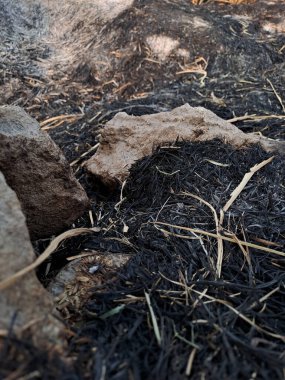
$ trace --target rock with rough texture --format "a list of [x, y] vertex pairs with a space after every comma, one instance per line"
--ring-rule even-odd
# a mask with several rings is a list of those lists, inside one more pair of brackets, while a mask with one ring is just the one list
[[128, 175], [131, 165], [137, 160], [151, 154], [154, 148], [165, 143], [174, 142], [178, 139], [189, 141], [200, 141], [211, 140], [215, 138], [219, 138], [239, 148], [254, 143], [259, 143], [268, 151], [275, 150], [285, 152], [285, 142], [277, 142], [264, 138], [252, 133], [246, 134], [230, 123], [220, 118], [212, 112], [202, 107], [191, 107], [188, 103], [169, 112], [138, 116], [130, 116], [123, 112], [118, 113], [113, 119], [106, 124], [101, 136], [100, 146], [96, 154], [87, 161], [85, 165], [87, 171], [101, 181], [105, 185], [110, 188], [114, 187], [116, 183], [125, 180]]
[[88, 204], [87, 195], [75, 178], [62, 152], [45, 132], [41, 131], [38, 122], [33, 119], [21, 108], [14, 106], [1, 106], [0, 111], [0, 169], [3, 173], [9, 186], [16, 192], [27, 220], [27, 224], [32, 238], [46, 237], [60, 232], [75, 221], [84, 211]]
[[[62, 336], [63, 326], [56, 318], [52, 316], [53, 305], [51, 297], [45, 289], [41, 285], [34, 272], [29, 272], [14, 283], [0, 291], [0, 330], [10, 330], [19, 337], [26, 335], [32, 338], [35, 345], [42, 348], [61, 347], [63, 344]], [[34, 254], [24, 216], [21, 210], [20, 204], [14, 191], [8, 186], [2, 173], [0, 171], [0, 282], [11, 276], [20, 270], [31, 264], [34, 260]]]
[[72, 310], [80, 314], [84, 305], [88, 299], [94, 292], [94, 288], [99, 286], [103, 290], [108, 284], [116, 279], [119, 269], [127, 263], [131, 257], [131, 254], [119, 253], [108, 253], [93, 251], [85, 252], [87, 251], [81, 253], [77, 259], [75, 259], [66, 265], [49, 284], [48, 289], [53, 296], [58, 309], [65, 318], [68, 319], [70, 315], [69, 311]]

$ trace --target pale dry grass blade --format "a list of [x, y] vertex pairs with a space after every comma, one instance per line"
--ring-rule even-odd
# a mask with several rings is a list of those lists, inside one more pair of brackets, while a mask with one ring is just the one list
[[271, 87], [275, 95], [281, 106], [284, 113], [285, 113], [285, 108], [283, 102], [281, 98], [277, 92], [271, 81], [268, 78], [267, 80]]
[[189, 196], [197, 200], [198, 200], [204, 204], [208, 207], [209, 207], [213, 214], [215, 222], [216, 227], [217, 241], [218, 246], [217, 251], [217, 275], [219, 279], [221, 275], [223, 256], [223, 250], [224, 252], [223, 245], [223, 241], [221, 237], [220, 230], [221, 232], [221, 224], [218, 219], [217, 213], [213, 206], [208, 202], [200, 197], [194, 194], [187, 192], [183, 192], [180, 194], [187, 196]]
[[[222, 235], [221, 234], [221, 239], [237, 244], [262, 251], [280, 256], [285, 257], [285, 253], [280, 251], [275, 250], [270, 248], [247, 242], [241, 240], [240, 239], [238, 244], [235, 239]], [[162, 225], [174, 228], [179, 229], [193, 233], [199, 234], [215, 238], [217, 239], [218, 238], [217, 234], [212, 233], [204, 230], [181, 226], [163, 222], [150, 222], [156, 225]], [[156, 227], [157, 228], [163, 233], [166, 235], [174, 236], [185, 239], [192, 239], [192, 237], [191, 236], [183, 235], [178, 234], [167, 231], [167, 230]]]
[[36, 259], [33, 263], [17, 272], [11, 276], [5, 279], [0, 282], [0, 291], [8, 287], [14, 283], [19, 279], [36, 268], [46, 260], [58, 247], [61, 242], [66, 239], [83, 234], [89, 233], [93, 233], [97, 231], [97, 228], [78, 228], [76, 229], [69, 230], [63, 233], [58, 236], [53, 240], [51, 242], [44, 252]]
[[145, 291], [145, 296], [150, 312], [152, 322], [154, 331], [158, 345], [161, 346], [161, 341], [162, 343], [161, 336], [158, 326], [157, 320], [151, 304], [150, 298], [148, 293], [146, 292]]
[[[205, 292], [201, 292], [191, 288], [191, 291], [210, 300], [214, 302], [219, 303], [224, 305], [230, 310], [235, 313], [238, 317], [242, 319], [257, 330], [258, 331], [274, 338], [280, 340], [285, 343], [285, 336], [283, 335], [271, 333], [271, 332], [263, 328], [258, 325], [253, 321], [242, 313], [236, 309], [227, 302], [221, 299], [216, 298], [212, 296], [205, 294]], [[168, 278], [160, 273], [161, 276], [168, 281], [172, 283], [183, 287], [184, 289], [184, 285], [176, 281], [174, 281]]]
[[275, 119], [279, 119], [283, 120], [285, 119], [285, 115], [278, 115], [274, 114], [270, 115], [262, 115], [250, 114], [252, 115], [247, 115], [235, 117], [230, 119], [227, 119], [228, 122], [233, 123], [240, 121], [254, 121], [258, 122], [264, 120]]
[[259, 299], [258, 302], [261, 303], [262, 303], [272, 296], [273, 294], [279, 291], [280, 291], [280, 287], [279, 286], [277, 287], [268, 293], [264, 296]]
[[241, 182], [240, 183], [231, 194], [231, 197], [223, 208], [223, 211], [226, 212], [231, 206], [245, 187], [250, 180], [251, 178], [256, 172], [269, 163], [274, 159], [274, 155], [266, 160], [262, 161], [261, 163], [257, 164], [251, 168], [249, 172], [245, 174]]
[[99, 147], [100, 143], [97, 143], [88, 150], [82, 154], [76, 159], [70, 163], [70, 166], [74, 166], [77, 163], [90, 153], [97, 149]]
[[186, 370], [185, 372], [186, 376], [190, 376], [191, 374], [194, 360], [197, 349], [195, 347], [191, 352], [189, 356], [189, 357]]
[[55, 128], [65, 122], [73, 122], [78, 120], [84, 116], [85, 115], [79, 114], [69, 114], [65, 115], [60, 115], [53, 117], [47, 119], [39, 123], [42, 130], [46, 130]]
[[[243, 190], [254, 174], [263, 167], [269, 163], [273, 160], [274, 156], [273, 156], [268, 159], [261, 162], [261, 163], [257, 164], [251, 168], [249, 172], [245, 174], [241, 182], [240, 183], [233, 191], [230, 198], [224, 207], [220, 211], [220, 228], [222, 228], [222, 226], [224, 219], [224, 213], [227, 212], [233, 203], [237, 198]], [[249, 251], [248, 253], [248, 247], [246, 244], [245, 246], [247, 250], [243, 248], [245, 247], [240, 243], [240, 241], [233, 233], [233, 238], [237, 244], [238, 244], [244, 255], [249, 265], [251, 265], [250, 260]], [[222, 264], [221, 257], [218, 256], [217, 265], [217, 269], [218, 277], [220, 277], [221, 273], [221, 268]]]

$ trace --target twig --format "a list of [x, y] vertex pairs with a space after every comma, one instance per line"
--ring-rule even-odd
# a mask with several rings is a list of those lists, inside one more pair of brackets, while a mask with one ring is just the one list
[[81, 155], [76, 159], [70, 163], [70, 166], [73, 166], [81, 160], [90, 153], [97, 149], [99, 147], [100, 143], [97, 143], [88, 150]]
[[149, 294], [146, 291], [145, 293], [145, 297], [150, 311], [152, 323], [153, 325], [155, 335], [159, 346], [161, 346], [161, 337], [157, 322], [156, 317], [153, 310], [150, 300]]
[[224, 212], [228, 211], [232, 204], [236, 199], [247, 184], [251, 178], [256, 172], [269, 163], [273, 160], [274, 156], [273, 156], [268, 159], [261, 162], [262, 163], [257, 164], [251, 168], [249, 172], [245, 174], [241, 182], [240, 183], [231, 194], [231, 197], [223, 208]]
[[259, 121], [271, 119], [275, 118], [278, 119], [285, 119], [285, 115], [274, 115], [276, 114], [270, 115], [262, 115], [250, 114], [252, 115], [247, 115], [236, 117], [229, 119], [225, 120], [231, 123], [234, 123], [238, 121]]
[[62, 121], [67, 121], [70, 119], [78, 119], [83, 117], [83, 114], [70, 114], [68, 115], [60, 115], [53, 117], [52, 117], [41, 122], [40, 121], [40, 126], [42, 130], [46, 130], [55, 127], [53, 126], [47, 126], [47, 124], [51, 124], [55, 122]]
[[195, 347], [191, 352], [189, 356], [189, 357], [187, 365], [186, 372], [185, 371], [186, 376], [190, 376], [191, 374], [194, 358], [197, 350]]
[[271, 81], [267, 78], [267, 80], [271, 87], [273, 91], [281, 106], [284, 113], [285, 113], [285, 108], [283, 102], [281, 98], [278, 94], [273, 85]]
[[196, 195], [188, 192], [182, 192], [182, 195], [190, 196], [191, 197], [198, 200], [204, 204], [208, 207], [209, 207], [213, 214], [215, 222], [216, 227], [217, 239], [218, 246], [217, 259], [217, 275], [219, 279], [221, 275], [222, 264], [223, 258], [223, 241], [221, 237], [220, 230], [221, 232], [221, 225], [219, 222], [218, 218], [217, 213], [213, 206], [209, 203], [203, 199]]
[[[271, 333], [271, 332], [259, 326], [253, 321], [247, 317], [228, 303], [228, 302], [221, 299], [216, 298], [206, 294], [203, 292], [198, 291], [192, 288], [191, 291], [199, 295], [204, 295], [202, 296], [214, 302], [221, 304], [225, 306], [230, 310], [232, 311], [238, 316], [258, 331], [275, 338], [280, 340], [285, 343], [285, 336], [278, 334]], [[168, 278], [161, 273], [160, 274], [161, 276], [168, 281], [179, 286], [184, 288], [184, 285], [176, 281], [174, 281]]]
[[57, 248], [62, 241], [69, 238], [83, 234], [96, 232], [97, 228], [79, 228], [75, 229], [69, 230], [63, 233], [58, 236], [53, 240], [51, 242], [44, 252], [31, 264], [17, 272], [11, 276], [5, 279], [0, 282], [0, 291], [8, 287], [17, 281], [17, 280], [36, 268], [46, 260]]
[[[269, 253], [271, 253], [280, 256], [285, 257], [285, 253], [284, 252], [278, 251], [273, 249], [247, 242], [240, 240], [239, 240], [238, 244], [235, 239], [227, 237], [223, 235], [220, 235], [221, 239], [240, 245], [252, 248]], [[169, 223], [161, 222], [149, 222], [158, 225], [164, 225], [170, 227], [179, 229], [193, 233], [199, 234], [216, 238], [217, 240], [218, 236], [218, 235], [204, 230], [187, 227], [177, 225], [173, 225]], [[163, 229], [158, 229], [162, 232], [168, 235], [179, 237], [185, 239], [192, 239], [192, 237], [185, 235], [176, 234]]]

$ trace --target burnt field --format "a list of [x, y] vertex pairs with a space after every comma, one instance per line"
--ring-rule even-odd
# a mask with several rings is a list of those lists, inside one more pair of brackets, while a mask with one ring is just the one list
[[[99, 274], [90, 277], [88, 292], [81, 292], [82, 283], [67, 291], [64, 300], [55, 300], [66, 325], [68, 348], [61, 356], [37, 350], [31, 343], [28, 335], [18, 339], [11, 332], [7, 338], [0, 338], [0, 379], [136, 379], [284, 379], [285, 313], [284, 285], [285, 207], [284, 158], [278, 155], [256, 174], [226, 216], [223, 225], [224, 253], [220, 276], [217, 275], [218, 245], [216, 218], [245, 174], [256, 164], [273, 156], [257, 146], [244, 150], [236, 150], [220, 141], [198, 143], [180, 142], [157, 148], [152, 155], [137, 162], [122, 189], [109, 194], [104, 188], [95, 189], [81, 165], [96, 151], [101, 129], [119, 111], [139, 115], [168, 111], [180, 105], [203, 106], [247, 132], [254, 132], [275, 140], [285, 140], [285, 3], [281, 1], [213, 1], [159, 0], [110, 1], [0, 0], [0, 104], [19, 105], [37, 119], [63, 151], [91, 200], [92, 221], [88, 213], [78, 220], [75, 227], [98, 227], [96, 234], [67, 239], [47, 262], [39, 268], [38, 275], [44, 285], [48, 288], [60, 270], [69, 262], [68, 258], [87, 252], [127, 255], [131, 259], [119, 269], [99, 270]], [[46, 248], [50, 239], [32, 242], [38, 255]]]
[[[224, 119], [231, 120], [244, 131], [255, 131], [276, 139], [284, 139], [284, 19], [284, 3], [276, 1], [263, 1], [232, 5], [214, 1], [202, 2], [198, 7], [187, 1], [143, 1], [107, 3], [89, 1], [85, 2], [71, 1], [59, 4], [55, 1], [30, 1], [13, 3], [3, 0], [1, 8], [1, 31], [2, 49], [0, 61], [1, 85], [0, 103], [21, 105], [33, 116], [43, 123], [43, 128], [49, 131], [54, 139], [64, 150], [70, 160], [74, 159], [94, 145], [98, 127], [120, 110], [137, 115], [168, 110], [185, 103], [208, 108]], [[67, 115], [58, 119], [49, 119], [60, 115]], [[74, 140], [72, 134], [78, 136]]]

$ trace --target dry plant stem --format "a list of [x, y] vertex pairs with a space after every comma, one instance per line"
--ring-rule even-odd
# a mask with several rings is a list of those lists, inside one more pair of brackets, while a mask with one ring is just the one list
[[285, 108], [283, 102], [281, 98], [278, 94], [272, 83], [268, 78], [267, 80], [271, 87], [273, 91], [281, 106], [284, 113], [285, 113]]
[[76, 120], [80, 118], [84, 115], [80, 114], [81, 115], [75, 114], [70, 114], [68, 115], [61, 115], [53, 117], [52, 117], [41, 122], [40, 121], [40, 125], [41, 129], [46, 130], [51, 128], [55, 128], [55, 125], [46, 126], [49, 124], [52, 124], [59, 121], [71, 121], [68, 119], [72, 119]]
[[247, 121], [245, 120], [252, 121], [259, 121], [271, 119], [281, 119], [281, 120], [285, 119], [285, 115], [274, 115], [276, 114], [270, 115], [262, 115], [250, 114], [252, 115], [247, 115], [236, 117], [229, 119], [227, 119], [228, 122], [233, 123], [240, 121]]
[[63, 233], [58, 236], [53, 240], [51, 242], [44, 252], [31, 264], [9, 277], [5, 279], [0, 282], [0, 291], [10, 286], [23, 276], [36, 268], [46, 260], [57, 248], [62, 241], [68, 238], [76, 236], [87, 233], [92, 233], [96, 232], [97, 228], [79, 228], [75, 229], [69, 230]]
[[189, 356], [189, 357], [187, 365], [186, 372], [185, 371], [186, 376], [190, 376], [191, 374], [193, 364], [195, 356], [197, 349], [195, 348], [194, 347]]
[[158, 345], [161, 346], [161, 337], [160, 332], [158, 326], [157, 320], [152, 307], [150, 300], [149, 294], [145, 292], [145, 297], [150, 311], [152, 323], [153, 325], [154, 331], [157, 341]]
[[[285, 253], [280, 251], [275, 250], [270, 248], [258, 245], [240, 240], [237, 242], [235, 239], [231, 238], [221, 235], [220, 237], [224, 240], [230, 242], [240, 245], [256, 249], [265, 252], [273, 254], [280, 256], [285, 257]], [[211, 237], [218, 238], [218, 235], [216, 234], [199, 229], [170, 224], [171, 223], [159, 222], [149, 222], [158, 225], [162, 225], [170, 227], [179, 229], [193, 233], [194, 233]], [[191, 236], [176, 234], [160, 228], [156, 227], [157, 228], [163, 233], [167, 235], [173, 236], [185, 239], [193, 239]]]
[[[216, 298], [208, 295], [204, 292], [197, 291], [192, 288], [191, 291], [210, 300], [214, 302], [222, 304], [226, 306], [229, 310], [233, 311], [236, 315], [242, 319], [257, 330], [258, 331], [263, 333], [267, 335], [280, 340], [285, 343], [285, 337], [284, 335], [276, 334], [270, 332], [255, 324], [255, 322], [250, 319], [236, 309], [227, 302], [221, 299]], [[165, 276], [161, 273], [160, 274], [161, 276], [168, 281], [172, 283], [180, 286], [184, 288], [184, 285], [176, 281], [171, 280]]]
[[223, 212], [229, 211], [228, 210], [239, 195], [247, 184], [253, 175], [255, 173], [273, 160], [274, 156], [273, 156], [268, 159], [261, 162], [262, 163], [257, 164], [251, 168], [249, 172], [245, 174], [241, 182], [231, 194], [231, 197], [223, 208]]
[[181, 71], [176, 72], [176, 75], [186, 74], [190, 73], [199, 74], [201, 75], [200, 81], [203, 85], [205, 79], [207, 76], [207, 71], [206, 71], [208, 64], [207, 59], [206, 61], [203, 57], [199, 57], [195, 59], [195, 60], [190, 66], [184, 67], [183, 67]]
[[223, 241], [220, 234], [221, 228], [222, 223], [219, 222], [216, 210], [214, 208], [211, 204], [206, 201], [198, 196], [188, 192], [182, 192], [182, 195], [190, 196], [191, 197], [198, 200], [204, 204], [209, 207], [213, 214], [215, 222], [216, 227], [217, 239], [218, 248], [217, 257], [218, 257], [217, 262], [217, 275], [219, 279], [221, 275], [222, 262], [223, 258]]
[[[273, 160], [274, 156], [273, 156], [268, 159], [261, 162], [261, 163], [257, 164], [251, 168], [249, 172], [245, 174], [241, 182], [240, 183], [234, 190], [231, 194], [231, 197], [223, 208], [220, 212], [219, 228], [222, 229], [222, 227], [224, 219], [224, 213], [227, 212], [233, 203], [237, 198], [243, 190], [254, 174], [255, 173]], [[217, 267], [217, 275], [219, 279], [221, 276], [222, 265], [223, 255], [223, 251], [218, 250]], [[250, 262], [249, 255], [244, 249], [238, 238], [234, 235], [234, 239], [241, 249], [247, 260], [250, 266]]]
[[90, 153], [97, 149], [99, 147], [100, 143], [97, 143], [88, 150], [82, 154], [76, 159], [70, 163], [71, 168], [73, 166]]
[[[217, 259], [216, 272], [217, 270], [217, 277], [220, 278], [221, 276], [223, 256], [223, 240], [220, 231], [222, 230], [222, 226], [224, 218], [224, 213], [228, 211], [228, 210], [250, 180], [253, 174], [269, 163], [273, 160], [274, 156], [266, 160], [265, 160], [251, 168], [249, 172], [245, 174], [241, 182], [231, 194], [231, 197], [223, 208], [220, 212], [220, 220], [219, 220], [216, 212], [212, 205], [198, 196], [191, 193], [186, 192], [182, 192], [182, 195], [186, 195], [198, 200], [209, 207], [213, 214], [215, 222], [216, 228], [216, 233], [218, 246]], [[233, 241], [240, 246], [240, 247], [248, 262], [249, 262], [249, 256], [238, 239], [234, 235]]]
[[240, 240], [238, 239], [236, 235], [232, 234], [233, 238], [236, 242], [240, 248], [249, 266], [251, 267], [251, 263], [248, 247], [246, 246], [245, 245], [246, 249], [240, 244]]

